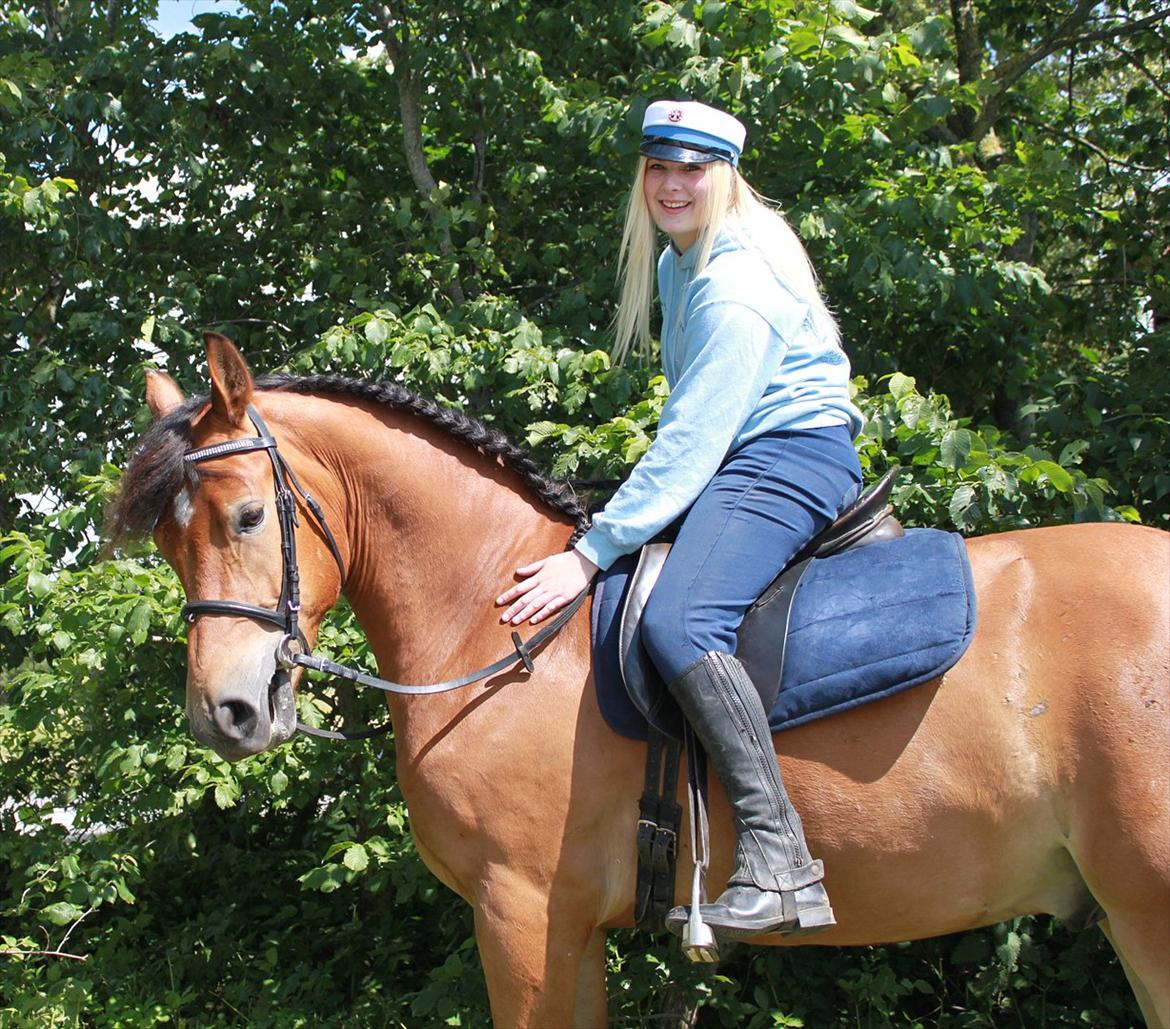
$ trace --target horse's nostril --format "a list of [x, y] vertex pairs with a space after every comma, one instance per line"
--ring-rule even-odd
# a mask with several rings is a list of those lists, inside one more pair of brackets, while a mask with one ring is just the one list
[[258, 713], [254, 706], [243, 700], [230, 700], [220, 704], [216, 709], [214, 717], [217, 728], [224, 737], [235, 740], [246, 740], [252, 737], [257, 729]]

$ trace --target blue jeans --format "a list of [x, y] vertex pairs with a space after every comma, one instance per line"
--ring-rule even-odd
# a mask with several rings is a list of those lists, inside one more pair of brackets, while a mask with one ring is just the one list
[[677, 536], [643, 615], [642, 637], [649, 656], [666, 682], [671, 682], [711, 650], [735, 654], [736, 632], [747, 610], [798, 550], [832, 521], [857, 496], [861, 480], [860, 464], [846, 426], [833, 426], [821, 429], [778, 431], [757, 437], [733, 451], [683, 518]]

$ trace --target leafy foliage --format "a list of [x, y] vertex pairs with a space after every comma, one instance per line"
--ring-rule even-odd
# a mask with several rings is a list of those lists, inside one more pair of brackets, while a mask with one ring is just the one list
[[[95, 527], [128, 443], [142, 427], [142, 362], [166, 366], [187, 388], [200, 388], [198, 329], [219, 327], [238, 339], [255, 367], [390, 375], [524, 439], [557, 475], [620, 477], [651, 440], [666, 388], [650, 366], [613, 367], [607, 355], [622, 182], [646, 101], [682, 94], [731, 106], [751, 127], [745, 165], [754, 184], [781, 202], [809, 245], [846, 333], [867, 424], [859, 448], [869, 473], [903, 465], [894, 499], [904, 520], [975, 533], [1075, 519], [1120, 518], [1170, 526], [1166, 253], [1166, 25], [1151, 4], [1100, 5], [1061, 36], [1058, 4], [974, 4], [971, 25], [895, 0], [869, 10], [848, 0], [548, 4], [475, 0], [459, 5], [249, 1], [236, 12], [200, 15], [191, 33], [158, 39], [145, 4], [43, 2], [0, 13], [0, 478], [0, 1024], [312, 1024], [482, 1025], [488, 1016], [468, 912], [417, 861], [393, 771], [394, 743], [340, 749], [301, 741], [241, 765], [228, 765], [193, 745], [182, 717], [183, 642], [176, 580], [150, 551], [99, 560]], [[683, 964], [673, 943], [617, 932], [609, 943], [614, 1022], [633, 1026], [699, 1006], [702, 1025], [1131, 1025], [1137, 1019], [1121, 974], [1099, 938], [1028, 919], [955, 938], [860, 950], [739, 950], [711, 976]], [[301, 701], [304, 720], [366, 724], [383, 718], [377, 700], [323, 685]], [[352, 664], [368, 661], [358, 629], [344, 609], [323, 629], [322, 649]]]

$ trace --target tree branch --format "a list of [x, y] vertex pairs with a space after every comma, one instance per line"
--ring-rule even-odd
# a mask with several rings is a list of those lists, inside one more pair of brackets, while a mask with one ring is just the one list
[[55, 46], [60, 40], [60, 14], [55, 0], [42, 0], [41, 6], [45, 24], [47, 42]]
[[1077, 44], [1099, 42], [1112, 41], [1142, 32], [1151, 26], [1170, 18], [1170, 8], [1126, 25], [1121, 25], [1080, 36], [1070, 41]]
[[[486, 154], [488, 139], [487, 127], [489, 123], [488, 114], [481, 94], [474, 98], [478, 116], [473, 139], [473, 197], [478, 204], [482, 199], [486, 168]], [[468, 47], [464, 44], [463, 53], [469, 69], [471, 81], [475, 83], [483, 80], [484, 76], [482, 69], [478, 66]]]
[[[425, 156], [422, 134], [420, 91], [416, 75], [410, 64], [408, 45], [409, 33], [405, 17], [396, 20], [388, 4], [379, 4], [374, 12], [382, 30], [384, 46], [393, 63], [393, 73], [398, 89], [406, 159], [409, 172], [416, 188], [425, 200], [433, 202], [438, 187]], [[448, 227], [438, 227], [437, 204], [431, 208], [431, 218], [439, 233], [439, 248], [442, 256], [454, 262], [455, 250]], [[459, 305], [466, 301], [456, 263], [456, 271], [447, 287], [451, 299]]]
[[1028, 117], [1019, 117], [1019, 124], [1028, 125], [1042, 135], [1048, 133], [1056, 135], [1075, 147], [1080, 147], [1099, 157], [1107, 166], [1143, 173], [1156, 174], [1163, 170], [1159, 167], [1143, 165], [1133, 161], [1129, 161], [1110, 154], [1101, 147], [1080, 135]]
[[32, 950], [10, 949], [0, 949], [0, 956], [38, 956], [63, 958], [78, 961], [83, 963], [88, 960], [88, 956], [77, 955], [57, 950]]
[[991, 131], [999, 115], [1004, 98], [1012, 86], [1039, 62], [1064, 46], [1076, 42], [1075, 31], [1086, 22], [1098, 0], [1079, 0], [1073, 11], [1051, 35], [1027, 51], [1009, 57], [990, 70], [989, 78], [998, 84], [998, 88], [987, 97], [971, 129], [970, 139], [977, 143]]
[[1115, 25], [1109, 28], [1078, 35], [1077, 30], [1086, 23], [1096, 4], [1096, 0], [1079, 0], [1073, 11], [1050, 36], [1029, 50], [1006, 59], [992, 69], [988, 75], [999, 87], [988, 96], [971, 129], [970, 138], [977, 143], [990, 131], [999, 115], [1004, 98], [1012, 86], [1038, 63], [1064, 47], [1099, 42], [1109, 42], [1144, 31], [1170, 17], [1170, 10], [1159, 12], [1126, 25]]
[[976, 81], [982, 77], [983, 65], [983, 49], [978, 30], [978, 24], [973, 0], [951, 0], [951, 12], [956, 44], [957, 62], [960, 82], [964, 84]]
[[1165, 99], [1170, 99], [1170, 91], [1154, 73], [1146, 66], [1138, 55], [1132, 51], [1111, 40], [1112, 48], [1127, 60], [1130, 66], [1146, 78], [1152, 88]]

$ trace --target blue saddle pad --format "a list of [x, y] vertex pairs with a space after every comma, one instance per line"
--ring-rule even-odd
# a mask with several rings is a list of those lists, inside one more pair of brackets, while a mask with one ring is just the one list
[[[812, 562], [794, 599], [779, 695], [768, 716], [774, 733], [875, 700], [938, 677], [955, 664], [968, 647], [975, 628], [976, 604], [966, 546], [959, 535], [932, 529], [911, 529], [901, 538], [848, 551]], [[598, 579], [593, 606], [594, 673], [599, 703], [606, 721], [615, 732], [633, 739], [646, 739], [646, 721], [628, 698], [621, 676], [617, 640], [624, 595], [638, 558], [636, 554], [622, 558]]]

